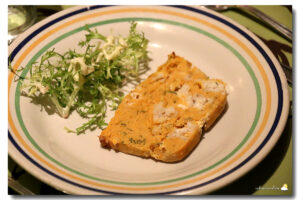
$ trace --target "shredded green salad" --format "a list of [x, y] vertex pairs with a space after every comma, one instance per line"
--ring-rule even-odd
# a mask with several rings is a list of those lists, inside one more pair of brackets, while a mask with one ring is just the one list
[[[106, 125], [105, 120], [106, 112], [108, 108], [115, 110], [118, 106], [122, 99], [123, 95], [120, 89], [127, 83], [133, 80], [137, 80], [140, 74], [144, 72], [148, 69], [148, 63], [149, 59], [147, 49], [148, 42], [143, 33], [136, 31], [137, 23], [132, 21], [129, 31], [129, 34], [125, 37], [119, 36], [105, 36], [101, 34], [96, 30], [91, 30], [87, 24], [86, 29], [87, 33], [84, 41], [80, 41], [78, 45], [83, 49], [83, 53], [76, 52], [75, 50], [69, 50], [63, 54], [56, 52], [55, 49], [48, 51], [41, 57], [40, 62], [35, 63], [30, 66], [29, 76], [24, 77], [20, 77], [22, 94], [26, 96], [33, 97], [47, 96], [51, 100], [60, 116], [67, 119], [71, 111], [76, 110], [79, 115], [87, 121], [74, 130], [65, 127], [65, 131], [81, 134], [86, 132], [86, 130], [93, 130], [97, 128], [103, 129]], [[20, 72], [22, 69], [13, 72]]]

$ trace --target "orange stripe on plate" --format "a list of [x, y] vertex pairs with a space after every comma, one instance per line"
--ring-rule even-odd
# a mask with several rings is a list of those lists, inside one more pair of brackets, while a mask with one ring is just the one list
[[[252, 138], [245, 148], [244, 148], [234, 157], [219, 167], [201, 176], [177, 183], [150, 187], [131, 187], [111, 185], [107, 185], [81, 178], [64, 171], [45, 160], [34, 151], [24, 140], [16, 128], [12, 119], [9, 104], [8, 107], [8, 121], [15, 136], [25, 149], [39, 161], [53, 170], [67, 177], [93, 186], [112, 189], [134, 191], [141, 191], [158, 190], [182, 186], [186, 184], [190, 184], [208, 177], [212, 176], [228, 167], [242, 157], [255, 143], [265, 128], [270, 113], [271, 103], [271, 93], [270, 84], [262, 65], [252, 51], [243, 43], [233, 35], [220, 27], [197, 17], [188, 15], [183, 13], [179, 13], [174, 11], [149, 8], [120, 8], [122, 9], [117, 9], [99, 12], [79, 17], [60, 25], [44, 34], [33, 42], [20, 56], [15, 63], [13, 67], [16, 70], [33, 49], [43, 41], [53, 34], [73, 24], [92, 18], [110, 14], [130, 12], [147, 12], [167, 14], [191, 20], [205, 25], [223, 34], [234, 41], [237, 44], [251, 57], [258, 68], [262, 76], [266, 89], [266, 110], [260, 126], [256, 134]], [[8, 95], [10, 92], [10, 88], [13, 78], [13, 73], [10, 73], [8, 80]]]

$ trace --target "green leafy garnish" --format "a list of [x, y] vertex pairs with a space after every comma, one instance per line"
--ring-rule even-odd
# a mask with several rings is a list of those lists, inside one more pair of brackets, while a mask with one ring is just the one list
[[78, 134], [85, 133], [86, 130], [93, 130], [97, 128], [103, 128], [107, 125], [104, 119], [108, 108], [115, 110], [122, 100], [123, 94], [120, 89], [130, 80], [138, 79], [138, 75], [144, 72], [148, 69], [148, 61], [147, 48], [148, 42], [143, 33], [139, 33], [136, 29], [138, 23], [132, 22], [130, 28], [128, 36], [124, 37], [120, 36], [105, 36], [101, 34], [96, 30], [91, 30], [87, 24], [85, 39], [78, 44], [84, 51], [81, 53], [74, 50], [69, 50], [62, 54], [57, 52], [53, 49], [41, 56], [40, 62], [31, 65], [28, 76], [19, 78], [18, 81], [22, 82], [21, 88], [22, 94], [31, 97], [35, 97], [46, 96], [50, 98], [60, 116], [67, 118], [72, 110], [76, 111], [79, 115], [88, 120], [83, 124], [74, 130], [65, 127], [66, 132], [73, 132]]

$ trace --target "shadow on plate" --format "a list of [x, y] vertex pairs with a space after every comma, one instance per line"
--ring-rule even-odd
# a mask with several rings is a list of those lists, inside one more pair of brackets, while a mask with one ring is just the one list
[[254, 168], [237, 180], [226, 186], [209, 194], [210, 195], [248, 195], [252, 194], [258, 190], [256, 188], [265, 184], [278, 168], [285, 156], [287, 152], [289, 145], [291, 141], [292, 133], [292, 119], [289, 119], [284, 130], [284, 131], [276, 144], [269, 154]]

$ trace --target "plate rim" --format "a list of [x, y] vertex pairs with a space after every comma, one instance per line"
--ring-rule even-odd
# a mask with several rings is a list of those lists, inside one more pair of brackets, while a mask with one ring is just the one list
[[[61, 13], [60, 12], [54, 15], [60, 16], [64, 13]], [[82, 7], [76, 7], [73, 10], [76, 10]], [[70, 12], [69, 9], [63, 11], [61, 12], [67, 11]], [[279, 78], [281, 82], [282, 81], [282, 77]], [[269, 150], [272, 149], [274, 145], [272, 145], [272, 147]], [[236, 21], [234, 25], [236, 25], [237, 24]], [[182, 6], [179, 6], [179, 7], [182, 7]], [[224, 18], [224, 16], [221, 17]], [[36, 25], [39, 25], [39, 24], [36, 24]], [[238, 24], [239, 26], [242, 26]], [[282, 127], [282, 129], [285, 127]], [[257, 162], [257, 165], [259, 162]], [[186, 8], [187, 6], [185, 6]], [[191, 7], [189, 7], [190, 9]], [[65, 12], [66, 14], [67, 12]], [[42, 22], [44, 22], [44, 20]], [[257, 40], [257, 38], [255, 38]], [[265, 49], [264, 47], [263, 49]], [[282, 132], [282, 130], [280, 132]], [[265, 157], [264, 155], [263, 157]], [[106, 6], [103, 6], [106, 7]], [[212, 13], [215, 14], [215, 13]], [[279, 118], [282, 119], [282, 118]], [[286, 120], [283, 120], [286, 121]], [[281, 135], [281, 134], [278, 134]], [[278, 139], [279, 137], [277, 138]], [[102, 7], [102, 6], [101, 6]], [[176, 7], [176, 6], [175, 6]], [[85, 8], [85, 7], [84, 7]], [[198, 10], [198, 9], [197, 9]], [[53, 16], [52, 17], [53, 17]], [[226, 18], [226, 17], [225, 18]], [[227, 20], [227, 19], [226, 19]], [[43, 24], [43, 23], [42, 24]], [[248, 32], [247, 32], [248, 33]], [[251, 33], [251, 32], [250, 32]], [[13, 43], [14, 44], [14, 43]], [[16, 43], [15, 43], [16, 44]], [[268, 49], [268, 48], [267, 48]], [[268, 54], [267, 54], [268, 55]], [[277, 69], [278, 70], [278, 69]], [[277, 140], [276, 140], [277, 141]], [[267, 154], [267, 153], [266, 153]], [[252, 168], [251, 169], [252, 169]]]

